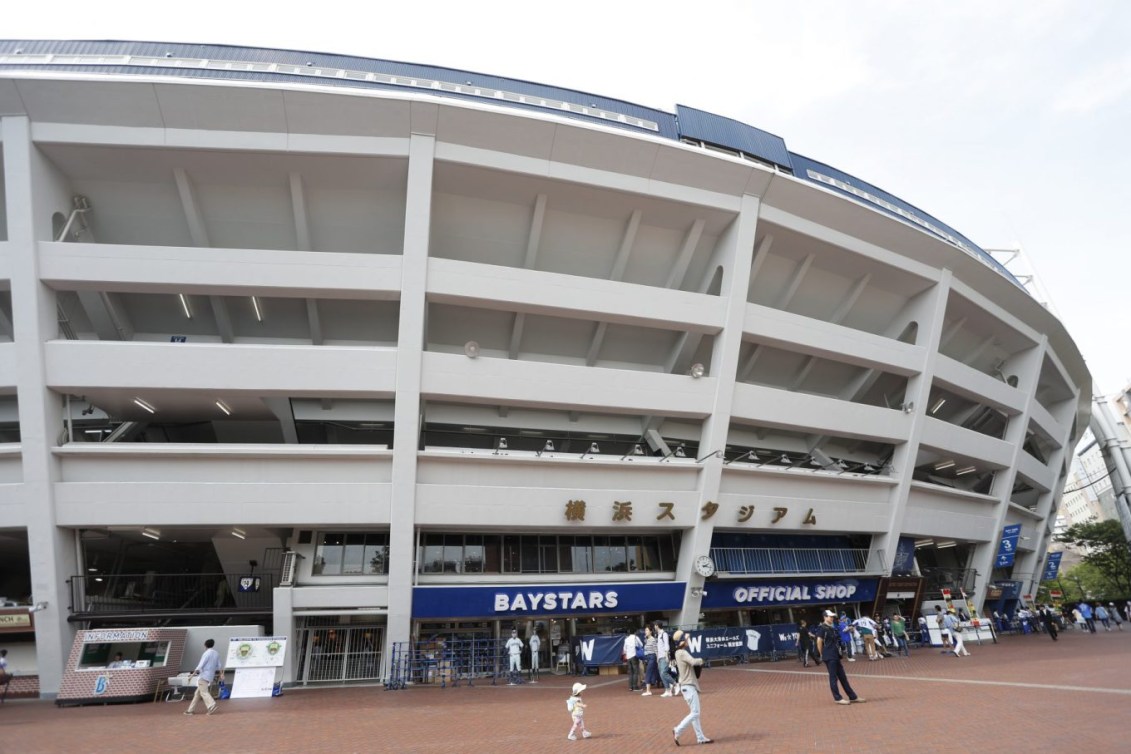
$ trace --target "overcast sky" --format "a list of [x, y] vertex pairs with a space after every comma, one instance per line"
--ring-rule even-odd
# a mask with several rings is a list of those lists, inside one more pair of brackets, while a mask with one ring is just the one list
[[956, 0], [914, 3], [898, 0], [681, 1], [462, 2], [278, 3], [202, 0], [186, 3], [54, 0], [5, 6], [1, 35], [9, 39], [112, 39], [232, 44], [339, 53], [453, 67], [590, 91], [673, 112], [676, 102], [731, 117], [782, 136], [790, 149], [854, 174], [929, 212], [986, 248], [1020, 248], [1085, 357], [1101, 392], [1114, 393], [1131, 380], [1127, 327], [1127, 255], [1131, 248], [1131, 148], [1131, 1]]

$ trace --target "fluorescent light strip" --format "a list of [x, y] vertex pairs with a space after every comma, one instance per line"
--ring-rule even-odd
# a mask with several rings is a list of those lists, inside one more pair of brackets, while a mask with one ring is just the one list
[[160, 530], [153, 528], [147, 527], [142, 529], [141, 535], [151, 539], [158, 540], [160, 539]]
[[226, 405], [222, 400], [216, 400], [215, 404], [224, 414], [230, 416], [232, 412], [230, 407]]
[[185, 315], [187, 319], [192, 319], [192, 314], [188, 300], [185, 294], [178, 294], [178, 297]]
[[932, 415], [937, 413], [945, 404], [947, 400], [946, 398], [939, 398], [932, 406], [929, 411]]
[[957, 542], [953, 541], [948, 541], [944, 542], [940, 542], [935, 546], [939, 549], [952, 548], [957, 546]]
[[934, 464], [934, 470], [939, 471], [955, 466], [955, 460], [947, 460]]
[[256, 296], [252, 296], [251, 301], [257, 321], [259, 322], [263, 322], [263, 317], [262, 312], [259, 301]]
[[246, 532], [238, 527], [233, 527], [232, 532], [231, 532], [233, 536], [242, 540], [246, 539]]
[[955, 474], [958, 475], [963, 475], [975, 472], [977, 470], [975, 465], [968, 466], [956, 469]]
[[140, 398], [133, 398], [133, 403], [142, 408], [151, 414], [155, 413], [155, 407]]

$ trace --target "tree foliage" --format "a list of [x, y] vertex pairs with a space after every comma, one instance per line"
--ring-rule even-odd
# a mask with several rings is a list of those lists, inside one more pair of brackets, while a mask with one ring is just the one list
[[1068, 528], [1057, 540], [1083, 549], [1085, 553], [1082, 565], [1090, 567], [1079, 575], [1082, 582], [1086, 575], [1091, 579], [1093, 568], [1099, 582], [1088, 585], [1098, 590], [1097, 597], [1113, 597], [1131, 594], [1131, 547], [1125, 537], [1120, 523], [1116, 519], [1076, 524]]

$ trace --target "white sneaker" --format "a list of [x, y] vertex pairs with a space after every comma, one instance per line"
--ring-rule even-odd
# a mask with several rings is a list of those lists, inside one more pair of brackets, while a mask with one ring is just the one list
[[571, 733], [567, 736], [568, 740], [577, 740], [577, 736]]
[[664, 693], [659, 696], [664, 697], [671, 697], [672, 693], [669, 691], [665, 691]]
[[646, 691], [641, 694], [643, 696], [648, 696], [652, 695], [652, 692], [648, 691]]
[[583, 738], [587, 739], [591, 737], [591, 732], [587, 731], [587, 730], [583, 732]]

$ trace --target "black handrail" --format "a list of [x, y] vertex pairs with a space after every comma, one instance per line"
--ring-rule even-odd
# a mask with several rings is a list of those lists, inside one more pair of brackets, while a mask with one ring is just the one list
[[72, 594], [71, 613], [87, 615], [192, 611], [197, 612], [270, 611], [273, 604], [274, 574], [266, 572], [253, 574], [206, 573], [202, 574], [102, 574], [76, 575], [69, 579]]

